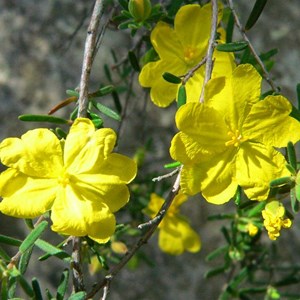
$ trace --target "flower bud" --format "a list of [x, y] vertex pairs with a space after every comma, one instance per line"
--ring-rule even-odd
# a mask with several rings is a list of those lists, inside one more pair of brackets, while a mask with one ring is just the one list
[[152, 8], [150, 0], [129, 0], [128, 9], [130, 13], [133, 17], [135, 21], [140, 22], [145, 20], [150, 16]]

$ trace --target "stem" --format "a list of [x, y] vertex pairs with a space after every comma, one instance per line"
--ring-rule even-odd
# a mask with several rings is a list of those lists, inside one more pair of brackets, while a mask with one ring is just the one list
[[243, 39], [247, 42], [250, 50], [255, 59], [261, 68], [265, 79], [268, 83], [274, 92], [278, 92], [279, 91], [278, 87], [276, 87], [273, 81], [270, 76], [269, 72], [267, 71], [263, 62], [255, 50], [253, 46], [245, 32], [245, 31], [242, 25], [234, 8], [232, 0], [227, 0], [230, 9], [233, 15], [235, 23], [241, 34]]
[[72, 257], [72, 262], [73, 282], [73, 287], [75, 292], [82, 291], [86, 290], [85, 289], [83, 279], [83, 275], [81, 265], [81, 238], [79, 237], [72, 237], [73, 246]]
[[127, 263], [141, 247], [143, 245], [149, 240], [155, 231], [165, 215], [168, 209], [172, 203], [175, 197], [179, 193], [180, 172], [176, 179], [172, 189], [169, 193], [165, 201], [160, 210], [155, 217], [155, 221], [149, 224], [149, 226], [142, 226], [142, 228], [148, 227], [146, 232], [143, 235], [129, 251], [125, 255], [118, 264], [114, 266], [114, 267], [108, 275], [106, 275], [104, 279], [98, 283], [86, 297], [85, 299], [92, 298], [101, 288], [105, 287], [107, 288], [113, 278]]
[[218, 22], [218, 5], [217, 0], [213, 0], [211, 1], [212, 7], [212, 12], [211, 29], [209, 42], [207, 52], [206, 59], [207, 57], [206, 64], [205, 75], [202, 87], [202, 89], [199, 101], [202, 103], [204, 102], [205, 87], [208, 81], [210, 80], [212, 72], [213, 66], [213, 50], [214, 52], [216, 34]]
[[98, 27], [99, 27], [100, 19], [103, 9], [103, 0], [96, 0], [95, 3], [90, 23], [88, 28], [86, 40], [85, 45], [83, 62], [80, 82], [79, 89], [79, 98], [78, 103], [79, 107], [78, 112], [78, 117], [87, 117], [87, 110], [89, 102], [88, 95], [88, 87], [89, 81], [93, 60], [93, 55], [96, 43], [96, 39]]

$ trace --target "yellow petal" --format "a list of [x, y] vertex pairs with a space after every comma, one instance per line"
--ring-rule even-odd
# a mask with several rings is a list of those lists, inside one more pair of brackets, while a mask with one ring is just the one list
[[183, 5], [178, 11], [175, 17], [174, 24], [175, 31], [178, 37], [183, 45], [199, 46], [197, 47], [202, 50], [203, 57], [206, 50], [208, 41], [210, 35], [211, 21], [211, 4], [206, 5], [202, 7], [199, 4]]
[[100, 201], [90, 201], [78, 190], [69, 186], [60, 189], [58, 196], [52, 208], [51, 218], [53, 223], [52, 230], [66, 235], [83, 236], [87, 235], [94, 240], [100, 243], [104, 243], [108, 241], [113, 234], [115, 229], [115, 218], [106, 204]]
[[64, 150], [64, 158], [65, 166], [69, 173], [76, 174], [87, 172], [95, 166], [102, 163], [103, 161], [113, 149], [116, 141], [116, 133], [111, 129], [100, 129], [96, 131], [94, 126], [91, 120], [84, 118], [79, 118], [74, 121], [66, 140]]
[[167, 82], [162, 76], [163, 72], [168, 72], [178, 76], [184, 75], [187, 69], [184, 63], [178, 60], [168, 61], [160, 60], [156, 62], [151, 62], [145, 65], [142, 70], [139, 76], [139, 80], [140, 84], [144, 87], [151, 87], [151, 91], [150, 93], [151, 99], [157, 106], [161, 107], [165, 107], [169, 105], [173, 101], [176, 99], [177, 93], [178, 85]]
[[169, 61], [181, 59], [183, 58], [183, 49], [181, 43], [173, 29], [166, 23], [162, 22], [158, 22], [151, 34], [151, 43], [161, 59]]
[[251, 110], [243, 126], [243, 134], [249, 138], [263, 143], [270, 146], [281, 147], [285, 147], [289, 141], [296, 143], [300, 138], [300, 122], [289, 116], [292, 109], [290, 102], [282, 96], [269, 96], [252, 106]]
[[152, 218], [154, 218], [158, 212], [161, 208], [165, 200], [166, 199], [164, 199], [158, 195], [154, 193], [151, 193], [150, 200], [147, 207], [143, 210], [143, 214], [144, 213]]
[[171, 156], [176, 160], [185, 162], [192, 161], [203, 161], [212, 156], [225, 150], [226, 148], [225, 144], [228, 139], [227, 133], [228, 131], [221, 115], [214, 109], [203, 104], [197, 103], [187, 103], [179, 109], [176, 115], [176, 123], [181, 132], [173, 139], [170, 150]]
[[238, 184], [243, 187], [244, 190], [249, 199], [256, 200], [264, 200], [268, 197], [270, 181], [280, 177], [289, 176], [289, 173], [285, 166], [286, 162], [282, 154], [272, 148], [267, 148], [261, 144], [244, 142], [246, 143], [241, 144], [237, 157], [236, 165], [237, 171], [236, 176]]
[[261, 78], [257, 71], [250, 64], [243, 64], [234, 69], [232, 76], [225, 79], [225, 84], [222, 90], [218, 88], [216, 94], [215, 90], [218, 85], [217, 82], [224, 80], [216, 78], [211, 80], [212, 81], [207, 87], [206, 95], [209, 95], [209, 104], [222, 114], [231, 130], [240, 130], [243, 123], [253, 104], [257, 103], [259, 100], [261, 85]]
[[29, 176], [48, 178], [54, 178], [60, 173], [62, 166], [62, 150], [60, 142], [53, 132], [47, 129], [34, 129], [36, 130], [31, 130], [22, 135], [21, 138], [8, 138], [2, 141], [0, 145], [0, 158], [3, 164], [9, 167], [11, 167]]
[[52, 204], [56, 196], [57, 186], [57, 179], [42, 179], [29, 177], [11, 168], [0, 174], [0, 188], [3, 199], [0, 203], [0, 211], [4, 214], [20, 218], [34, 218], [41, 215], [51, 209]]
[[198, 252], [201, 248], [201, 242], [199, 236], [190, 226], [186, 221], [182, 220], [179, 223], [178, 229], [181, 233], [183, 239], [183, 243], [184, 249], [188, 251], [193, 253]]

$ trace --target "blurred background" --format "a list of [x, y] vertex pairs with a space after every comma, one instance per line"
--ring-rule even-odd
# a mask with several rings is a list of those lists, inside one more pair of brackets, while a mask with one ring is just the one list
[[[67, 97], [66, 90], [76, 88], [79, 83], [86, 30], [94, 1], [88, 0], [46, 0], [34, 1], [0, 0], [0, 138], [19, 136], [29, 129], [37, 127], [48, 127], [48, 124], [25, 123], [18, 120], [19, 114], [45, 114], [53, 107]], [[224, 243], [219, 229], [222, 222], [207, 222], [207, 215], [230, 210], [230, 204], [225, 207], [218, 207], [207, 204], [202, 199], [194, 198], [185, 207], [185, 213], [191, 217], [192, 225], [200, 235], [202, 240], [202, 250], [196, 254], [186, 253], [175, 258], [163, 253], [158, 248], [156, 235], [143, 250], [154, 261], [152, 266], [145, 263], [135, 270], [123, 269], [112, 283], [109, 299], [119, 300], [186, 299], [201, 299], [205, 300], [216, 299], [226, 278], [221, 276], [208, 280], [203, 279], [204, 273], [213, 265], [205, 261], [206, 254]], [[294, 103], [296, 99], [296, 84], [300, 82], [300, 0], [278, 0], [268, 2], [261, 17], [249, 35], [258, 52], [265, 52], [276, 47], [279, 51], [275, 58], [276, 63], [271, 73], [276, 84], [282, 88], [282, 93]], [[171, 162], [168, 151], [172, 137], [176, 131], [173, 119], [176, 107], [159, 109], [145, 96], [145, 92], [138, 85], [136, 72], [132, 82], [135, 93], [131, 98], [122, 128], [118, 148], [122, 152], [132, 157], [137, 148], [143, 145], [148, 136], [152, 136], [152, 143], [155, 150], [145, 161], [142, 172], [157, 171], [159, 175], [164, 173], [163, 164]], [[104, 63], [111, 68], [115, 63], [112, 58], [111, 49], [115, 50], [118, 60], [122, 60], [134, 43], [128, 31], [118, 31], [109, 25], [94, 64], [91, 79], [91, 90], [109, 83], [104, 72]], [[42, 289], [57, 286], [63, 266], [54, 258], [42, 263], [36, 263], [32, 260], [28, 275], [44, 279]], [[293, 249], [299, 246], [299, 229], [296, 224], [293, 229], [283, 233], [278, 242], [289, 261], [299, 261], [299, 254], [295, 256]], [[0, 234], [5, 234], [20, 238], [25, 238], [27, 230], [22, 221], [0, 215]], [[245, 22], [255, 1], [238, 0], [235, 4], [242, 21]], [[104, 125], [119, 129], [117, 122], [106, 120]], [[73, 107], [58, 112], [56, 116], [67, 116]], [[111, 97], [104, 97], [102, 102], [113, 108]], [[49, 240], [55, 236], [49, 232]], [[8, 249], [11, 255], [15, 249]]]

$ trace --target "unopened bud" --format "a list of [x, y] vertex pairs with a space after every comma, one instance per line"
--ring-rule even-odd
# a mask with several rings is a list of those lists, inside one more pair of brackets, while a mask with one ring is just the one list
[[150, 16], [152, 8], [150, 0], [129, 0], [128, 9], [135, 21], [140, 22], [145, 20]]

